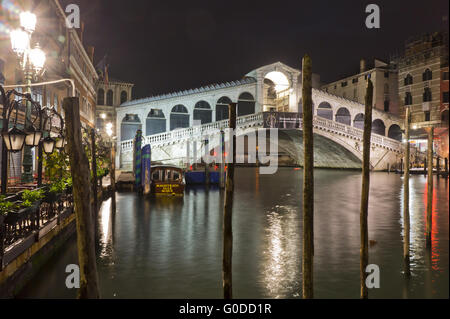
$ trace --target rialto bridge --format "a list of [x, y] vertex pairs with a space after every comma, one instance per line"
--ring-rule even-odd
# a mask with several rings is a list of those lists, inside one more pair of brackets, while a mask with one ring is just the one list
[[[187, 143], [196, 145], [197, 154], [203, 154], [205, 146], [203, 141], [205, 132], [210, 131], [208, 151], [220, 145], [220, 129], [228, 126], [228, 105], [232, 102], [238, 103], [238, 137], [249, 135], [256, 130], [266, 128], [267, 114], [289, 114], [298, 113], [298, 117], [302, 118], [301, 79], [301, 71], [278, 62], [254, 70], [240, 80], [126, 102], [117, 109], [117, 128], [118, 150], [116, 160], [117, 167], [126, 170], [131, 168], [133, 149], [133, 139], [137, 130], [142, 130], [144, 137], [144, 144], [152, 144], [152, 160], [181, 165], [187, 156]], [[362, 130], [364, 122], [364, 105], [328, 93], [317, 89], [313, 89], [313, 100], [315, 147], [315, 166], [333, 168], [360, 168], [362, 156]], [[402, 152], [400, 123], [399, 118], [381, 111], [373, 109], [371, 164], [373, 170], [383, 170], [397, 163]], [[297, 127], [280, 129], [275, 147], [277, 151], [277, 156], [290, 158], [293, 163], [302, 165], [302, 134], [301, 121]], [[245, 151], [237, 156], [245, 156]]]

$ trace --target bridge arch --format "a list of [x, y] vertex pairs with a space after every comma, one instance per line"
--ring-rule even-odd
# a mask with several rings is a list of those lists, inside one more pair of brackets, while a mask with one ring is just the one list
[[375, 119], [372, 123], [372, 133], [378, 134], [384, 136], [386, 135], [386, 127], [384, 123], [381, 119]]
[[364, 129], [364, 114], [362, 113], [358, 113], [354, 118], [353, 123], [353, 127], [359, 128], [360, 129]]
[[394, 124], [390, 126], [388, 132], [388, 137], [396, 140], [401, 142], [402, 140], [402, 132], [400, 126], [396, 124]]
[[146, 130], [145, 135], [151, 135], [166, 132], [166, 119], [164, 114], [162, 110], [160, 109], [152, 108], [149, 112], [146, 119]]
[[350, 112], [347, 108], [343, 107], [342, 107], [337, 110], [335, 118], [335, 121], [340, 123], [345, 124], [350, 126], [351, 124], [351, 117]]
[[193, 117], [194, 121], [201, 121], [201, 124], [205, 124], [213, 122], [212, 121], [212, 111], [211, 107], [209, 103], [203, 100], [198, 102], [197, 102], [194, 107]]
[[322, 102], [318, 105], [317, 110], [317, 116], [328, 119], [329, 120], [333, 120], [333, 111], [331, 105], [327, 102]]
[[142, 123], [138, 115], [136, 114], [126, 114], [124, 118], [122, 119], [121, 124], [121, 132], [120, 137], [121, 135], [121, 141], [130, 140], [134, 138], [138, 130], [142, 129]]
[[[302, 97], [299, 101], [298, 106], [298, 110], [297, 108], [299, 115], [300, 116], [298, 117], [303, 118], [303, 106]], [[312, 113], [314, 117], [315, 108], [315, 104], [313, 100], [312, 103]]]
[[251, 93], [247, 92], [244, 92], [239, 95], [238, 102], [238, 106], [237, 115], [240, 116], [248, 115], [256, 113], [255, 112], [255, 104], [256, 102], [254, 97]]
[[231, 100], [229, 97], [225, 96], [223, 96], [217, 101], [216, 106], [216, 119], [214, 120], [218, 121], [225, 120], [229, 118], [229, 104], [233, 102]]
[[190, 117], [188, 109], [183, 105], [182, 104], [178, 104], [171, 109], [170, 118], [170, 130], [174, 130], [180, 128], [185, 128], [189, 127], [190, 123], [189, 119]]

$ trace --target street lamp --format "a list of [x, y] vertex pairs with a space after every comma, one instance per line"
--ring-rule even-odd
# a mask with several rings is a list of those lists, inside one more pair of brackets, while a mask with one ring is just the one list
[[4, 143], [8, 151], [13, 152], [13, 153], [20, 152], [23, 148], [26, 136], [27, 136], [26, 133], [14, 126], [14, 127], [10, 129], [6, 132], [3, 132], [2, 135]]
[[[30, 12], [22, 12], [20, 15], [20, 22], [21, 28], [10, 32], [11, 44], [12, 49], [16, 54], [19, 60], [19, 64], [24, 73], [26, 88], [26, 94], [31, 94], [31, 83], [33, 78], [41, 75], [44, 67], [46, 58], [45, 54], [40, 48], [38, 43], [34, 48], [31, 48], [31, 38], [36, 26], [37, 20], [36, 15]], [[29, 118], [31, 117], [31, 104], [27, 101], [26, 105], [25, 120], [25, 131], [28, 135], [26, 139], [23, 158], [23, 168], [22, 181], [27, 183], [33, 181], [32, 168], [32, 162], [31, 147], [36, 146], [36, 140], [41, 138], [33, 134], [33, 129], [30, 124]]]
[[42, 142], [44, 152], [48, 155], [53, 153], [56, 143], [55, 139], [49, 136], [45, 137]]

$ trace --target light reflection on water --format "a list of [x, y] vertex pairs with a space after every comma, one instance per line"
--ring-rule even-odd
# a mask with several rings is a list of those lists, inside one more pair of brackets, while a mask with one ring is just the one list
[[[110, 201], [103, 203], [99, 216], [98, 266], [102, 296], [109, 298], [221, 298], [222, 218], [223, 193], [216, 188], [193, 187], [187, 189], [184, 198], [143, 199], [132, 193], [118, 193], [117, 214], [110, 214]], [[236, 185], [233, 212], [233, 288], [235, 298], [297, 298], [301, 297], [302, 217], [302, 170], [282, 169], [274, 176], [258, 175], [255, 169], [238, 168], [236, 172]], [[379, 265], [381, 270], [381, 289], [369, 291], [370, 298], [448, 298], [448, 179], [435, 180], [433, 203], [433, 226], [432, 251], [428, 251], [425, 244], [426, 192], [426, 179], [422, 176], [411, 176], [410, 194], [411, 202], [411, 280], [405, 280], [402, 275], [402, 199], [403, 195], [402, 176], [375, 172], [372, 176], [369, 204], [369, 238], [377, 243], [369, 251], [369, 262]], [[315, 239], [314, 274], [315, 294], [316, 298], [359, 298], [359, 209], [361, 178], [360, 172], [327, 170], [317, 170], [315, 174]], [[76, 294], [64, 288], [65, 265], [76, 262], [76, 241], [72, 240], [65, 245], [64, 253], [58, 253], [36, 279], [22, 291], [21, 297], [48, 297], [71, 298]]]

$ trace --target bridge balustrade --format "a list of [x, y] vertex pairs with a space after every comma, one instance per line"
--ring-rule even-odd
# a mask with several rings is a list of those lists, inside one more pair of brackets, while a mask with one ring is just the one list
[[[203, 133], [209, 130], [220, 130], [229, 126], [229, 119], [220, 121], [172, 131], [144, 137], [144, 144], [150, 144], [154, 146], [168, 143], [181, 141], [187, 139], [201, 137]], [[314, 115], [313, 122], [314, 128], [340, 135], [345, 135], [357, 139], [362, 140], [363, 136], [363, 130], [355, 127], [320, 117]], [[372, 132], [371, 142], [378, 145], [392, 150], [398, 152], [402, 152], [402, 144], [398, 141]], [[237, 118], [237, 128], [254, 126], [255, 127], [263, 126], [263, 113], [250, 114], [252, 115], [242, 116]], [[121, 149], [123, 153], [132, 151], [133, 147], [133, 140], [130, 140], [121, 142]], [[302, 119], [299, 119], [300, 123], [300, 130], [302, 127]]]

